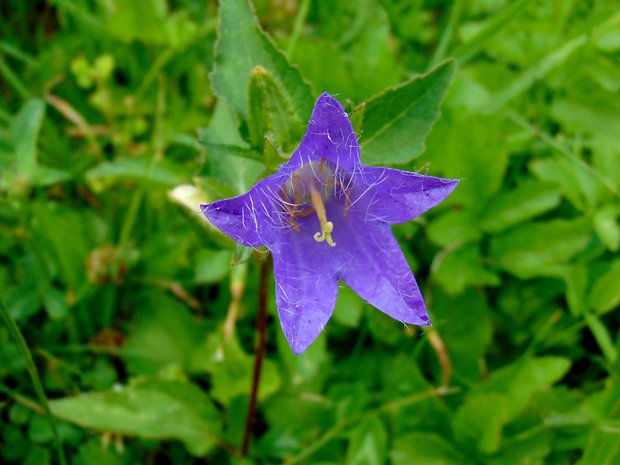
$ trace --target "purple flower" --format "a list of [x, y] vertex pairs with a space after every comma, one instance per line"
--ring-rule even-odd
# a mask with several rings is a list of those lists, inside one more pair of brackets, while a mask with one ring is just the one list
[[283, 331], [294, 353], [299, 355], [318, 337], [332, 315], [338, 291], [338, 281], [342, 280], [366, 301], [395, 319], [404, 323], [428, 326], [430, 322], [421, 293], [398, 243], [389, 225], [408, 221], [436, 205], [453, 191], [459, 181], [427, 176], [390, 168], [366, 166], [361, 163], [358, 141], [346, 113], [340, 103], [325, 92], [318, 99], [301, 145], [276, 173], [260, 181], [248, 192], [240, 196], [201, 205], [202, 211], [211, 223], [238, 242], [250, 247], [266, 246], [273, 254], [277, 306]]

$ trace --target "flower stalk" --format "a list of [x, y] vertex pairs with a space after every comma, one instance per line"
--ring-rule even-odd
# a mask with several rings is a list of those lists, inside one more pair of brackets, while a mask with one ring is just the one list
[[244, 457], [248, 455], [250, 442], [256, 413], [258, 395], [263, 363], [265, 352], [267, 321], [268, 288], [270, 268], [271, 268], [269, 256], [260, 262], [259, 283], [258, 305], [256, 321], [256, 336], [252, 382], [243, 440], [240, 454]]

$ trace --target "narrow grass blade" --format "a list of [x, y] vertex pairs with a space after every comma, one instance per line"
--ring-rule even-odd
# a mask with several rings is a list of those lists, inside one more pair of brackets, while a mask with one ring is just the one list
[[55, 420], [51, 413], [46, 395], [30, 351], [26, 342], [19, 328], [11, 316], [4, 301], [0, 296], [0, 316], [16, 343], [23, 357], [37, 395], [49, 421], [58, 455], [61, 465], [67, 465], [67, 461], [59, 434], [57, 429]]

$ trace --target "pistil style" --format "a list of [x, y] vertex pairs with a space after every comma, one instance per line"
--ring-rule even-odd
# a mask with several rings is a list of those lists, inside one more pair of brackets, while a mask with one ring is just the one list
[[335, 247], [336, 243], [332, 240], [331, 234], [333, 230], [333, 223], [327, 220], [327, 217], [324, 202], [319, 192], [313, 187], [311, 187], [311, 201], [320, 223], [321, 231], [314, 234], [314, 239], [318, 242], [326, 241], [331, 247]]

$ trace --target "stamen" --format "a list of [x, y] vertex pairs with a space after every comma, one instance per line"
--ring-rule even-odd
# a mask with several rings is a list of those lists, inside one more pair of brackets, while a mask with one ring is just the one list
[[333, 223], [327, 220], [325, 206], [322, 198], [319, 192], [313, 187], [311, 187], [311, 200], [315, 211], [316, 211], [321, 227], [321, 231], [314, 234], [314, 239], [318, 242], [326, 241], [332, 248], [336, 245], [331, 236], [333, 229]]

